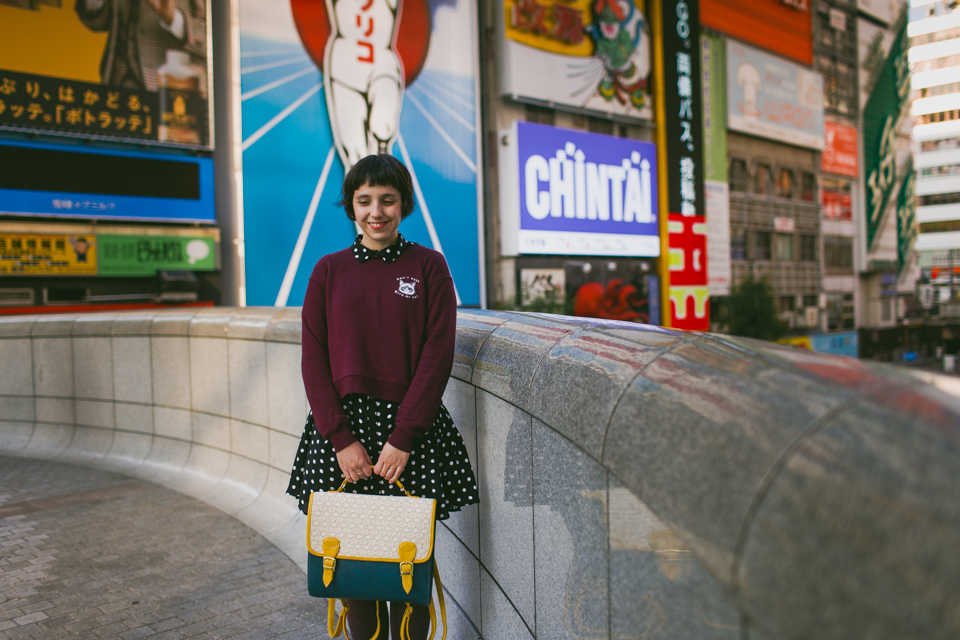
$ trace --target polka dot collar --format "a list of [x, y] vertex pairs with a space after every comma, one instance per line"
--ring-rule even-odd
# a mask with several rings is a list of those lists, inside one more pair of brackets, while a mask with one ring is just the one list
[[398, 238], [395, 243], [381, 250], [374, 250], [366, 248], [362, 243], [363, 234], [359, 234], [356, 238], [353, 248], [353, 253], [355, 257], [361, 264], [371, 259], [377, 258], [381, 258], [386, 264], [390, 264], [402, 255], [403, 252], [410, 247], [413, 243], [406, 241], [401, 234], [398, 234]]

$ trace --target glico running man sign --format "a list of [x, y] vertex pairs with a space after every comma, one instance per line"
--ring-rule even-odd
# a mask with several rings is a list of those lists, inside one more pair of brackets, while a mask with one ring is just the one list
[[517, 122], [519, 218], [518, 251], [522, 254], [540, 254], [656, 257], [660, 254], [657, 218], [658, 207], [656, 149], [652, 143], [522, 122]]

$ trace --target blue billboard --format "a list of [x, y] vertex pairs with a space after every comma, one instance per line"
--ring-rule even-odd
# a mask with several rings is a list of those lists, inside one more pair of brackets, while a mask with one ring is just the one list
[[399, 227], [406, 239], [442, 252], [450, 266], [460, 305], [481, 305], [480, 267], [481, 257], [479, 168], [476, 5], [474, 0], [370, 0], [362, 3], [339, 0], [240, 0], [244, 261], [247, 305], [302, 305], [309, 276], [318, 258], [351, 245], [358, 231], [336, 204], [346, 170], [366, 154], [387, 152], [399, 158], [412, 173], [417, 208]]
[[519, 250], [520, 254], [599, 255], [647, 257], [660, 256], [656, 148], [653, 143], [518, 121], [517, 138], [519, 181]]
[[215, 223], [213, 162], [211, 158], [167, 153], [113, 150], [73, 144], [42, 144], [25, 141], [2, 140], [0, 146], [0, 214], [5, 215], [162, 222]]

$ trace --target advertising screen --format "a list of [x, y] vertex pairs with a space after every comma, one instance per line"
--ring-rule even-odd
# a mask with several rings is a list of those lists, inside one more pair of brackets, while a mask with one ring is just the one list
[[644, 0], [506, 0], [503, 4], [503, 56], [502, 89], [505, 94], [637, 118], [652, 119], [652, 108], [649, 87], [651, 64], [650, 33]]
[[661, 255], [657, 221], [658, 204], [656, 147], [652, 143], [522, 122], [517, 122], [517, 144], [519, 165], [519, 253], [524, 254], [623, 256], [652, 257]]
[[108, 150], [101, 148], [2, 141], [0, 147], [0, 204], [0, 214], [27, 216], [175, 222], [215, 223], [213, 161], [209, 158], [184, 155]]
[[386, 152], [398, 157], [412, 173], [417, 208], [399, 227], [406, 239], [442, 252], [451, 270], [460, 304], [480, 305], [480, 149], [477, 140], [480, 127], [477, 86], [477, 6], [473, 0], [369, 0], [363, 3], [344, 0], [240, 0], [241, 83], [246, 302], [253, 305], [301, 305], [311, 272], [319, 257], [348, 247], [359, 232], [337, 203], [345, 171], [365, 155]]
[[197, 148], [211, 147], [211, 106], [210, 102], [207, 0], [182, 0], [145, 2], [137, 0], [41, 0], [32, 2], [0, 2], [0, 23], [3, 27], [3, 44], [0, 48], [0, 129]]
[[813, 47], [811, 5], [811, 0], [700, 0], [700, 21], [701, 25], [806, 65], [813, 65]]
[[823, 80], [820, 74], [735, 42], [727, 41], [727, 103], [729, 128], [735, 130], [800, 146], [822, 149], [824, 141], [824, 117]]

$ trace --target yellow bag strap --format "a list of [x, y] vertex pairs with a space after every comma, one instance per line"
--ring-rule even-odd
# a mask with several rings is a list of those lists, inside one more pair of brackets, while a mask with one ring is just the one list
[[[350, 607], [341, 599], [342, 609], [338, 620], [335, 611], [335, 598], [328, 598], [328, 633], [331, 638], [337, 638], [342, 632], [346, 640], [351, 640], [348, 634], [346, 621], [346, 617]], [[374, 636], [369, 640], [377, 640], [379, 636], [381, 625], [379, 614], [379, 603], [376, 608], [377, 622], [377, 627]]]
[[[434, 575], [440, 608], [442, 622], [444, 628], [441, 640], [445, 640], [447, 633], [447, 622], [445, 604], [443, 589], [438, 568], [436, 562], [434, 562]], [[431, 600], [430, 608], [433, 630], [429, 640], [433, 640], [437, 628], [435, 612], [433, 607], [433, 603]]]
[[[438, 569], [436, 563], [434, 563], [434, 580], [436, 585], [441, 614], [441, 618], [444, 629], [441, 640], [445, 640], [447, 633], [447, 624], [444, 595]], [[401, 636], [400, 640], [411, 640], [409, 634], [409, 623], [413, 610], [411, 605], [408, 602], [401, 624]], [[435, 608], [432, 598], [428, 606], [431, 622], [431, 632], [428, 640], [433, 640], [438, 627]]]
[[[335, 493], [343, 492], [350, 481], [345, 477], [342, 483], [339, 488], [333, 491]], [[398, 479], [395, 483], [407, 496], [412, 498], [416, 496], [407, 491], [400, 481]], [[371, 467], [371, 471], [374, 469]]]
[[335, 609], [335, 598], [328, 598], [328, 633], [331, 638], [337, 638], [342, 632], [346, 640], [350, 640], [346, 628], [346, 615], [349, 610], [349, 606], [342, 602], [342, 609], [338, 620]]

